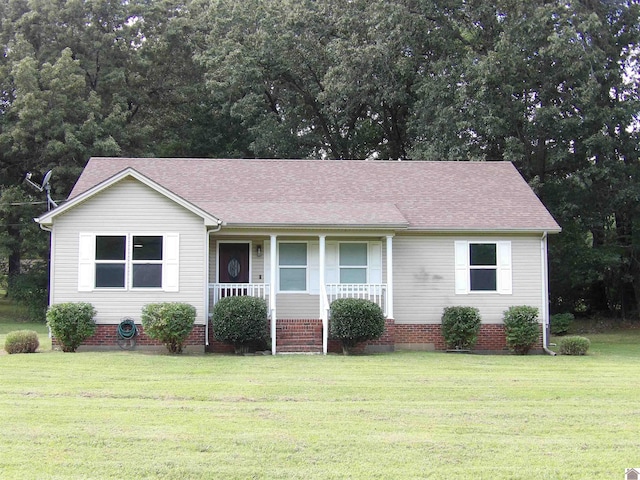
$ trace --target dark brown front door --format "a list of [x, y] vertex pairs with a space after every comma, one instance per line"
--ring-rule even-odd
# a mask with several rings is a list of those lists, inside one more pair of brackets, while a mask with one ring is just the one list
[[249, 283], [249, 243], [219, 243], [219, 283]]

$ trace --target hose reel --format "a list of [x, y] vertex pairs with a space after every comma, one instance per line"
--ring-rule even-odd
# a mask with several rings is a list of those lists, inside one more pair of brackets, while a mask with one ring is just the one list
[[126, 317], [122, 319], [117, 328], [117, 343], [121, 349], [132, 349], [136, 344], [136, 340], [135, 338], [138, 334], [138, 330], [136, 326], [135, 321], [130, 318]]

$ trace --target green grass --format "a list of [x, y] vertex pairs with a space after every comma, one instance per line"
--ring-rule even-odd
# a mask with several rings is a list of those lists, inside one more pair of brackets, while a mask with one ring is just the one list
[[242, 357], [211, 355], [175, 356], [129, 352], [46, 353], [0, 356], [1, 389], [0, 478], [113, 478], [338, 479], [351, 478], [600, 479], [623, 478], [624, 468], [640, 465], [640, 404], [637, 381], [640, 362], [640, 331], [592, 335], [591, 355], [583, 357], [453, 355], [441, 353], [401, 353], [366, 356], [312, 356]]
[[51, 341], [48, 337], [48, 327], [43, 323], [37, 323], [29, 322], [27, 313], [25, 308], [14, 304], [0, 293], [0, 355], [4, 354], [4, 349], [6, 334], [12, 331], [19, 330], [33, 330], [38, 333], [40, 344], [39, 351], [46, 351], [51, 350]]

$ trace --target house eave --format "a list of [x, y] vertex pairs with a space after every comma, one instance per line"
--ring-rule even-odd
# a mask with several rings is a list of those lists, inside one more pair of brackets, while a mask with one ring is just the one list
[[537, 228], [508, 228], [504, 227], [496, 228], [490, 228], [474, 227], [470, 228], [460, 227], [410, 227], [405, 230], [412, 233], [447, 234], [533, 234], [544, 234], [542, 233], [555, 234], [559, 233], [563, 230], [560, 227], [548, 228], [541, 227]]
[[377, 230], [390, 231], [403, 230], [407, 229], [407, 224], [324, 224], [320, 223], [314, 224], [271, 223], [267, 224], [241, 223], [225, 223], [223, 227], [246, 230], [260, 229], [264, 230], [273, 229], [302, 230]]

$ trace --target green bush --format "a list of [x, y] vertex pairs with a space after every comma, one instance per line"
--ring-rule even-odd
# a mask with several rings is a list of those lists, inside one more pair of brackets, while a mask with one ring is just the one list
[[265, 299], [249, 296], [229, 296], [221, 299], [214, 307], [212, 311], [212, 326], [215, 338], [219, 341], [234, 345], [236, 353], [243, 353], [259, 345], [263, 346], [269, 336], [268, 309]]
[[142, 309], [141, 320], [144, 333], [149, 337], [163, 343], [172, 354], [181, 354], [186, 340], [193, 329], [196, 317], [196, 309], [191, 305], [186, 303], [172, 302], [146, 304]]
[[449, 349], [471, 349], [476, 343], [481, 323], [481, 317], [478, 309], [474, 307], [455, 306], [444, 308], [442, 319], [442, 334]]
[[46, 316], [48, 325], [53, 335], [59, 342], [64, 352], [75, 352], [78, 347], [85, 339], [93, 335], [96, 329], [96, 325], [93, 318], [96, 314], [95, 308], [89, 303], [80, 302], [76, 303], [71, 302], [53, 305], [48, 310]]
[[505, 330], [507, 346], [516, 353], [524, 355], [539, 341], [540, 331], [538, 317], [538, 309], [530, 306], [513, 306], [504, 312], [503, 318]]
[[10, 332], [6, 335], [4, 348], [6, 352], [10, 354], [21, 353], [35, 353], [39, 346], [38, 333], [31, 330], [19, 330]]
[[562, 313], [558, 314], [555, 314], [550, 317], [550, 327], [552, 335], [565, 335], [568, 331], [574, 319], [574, 315], [571, 313]]
[[587, 338], [579, 336], [570, 336], [562, 339], [559, 344], [559, 352], [563, 355], [585, 355], [590, 347], [590, 340]]
[[330, 306], [330, 336], [342, 342], [344, 353], [349, 353], [350, 349], [360, 342], [379, 338], [384, 333], [385, 323], [384, 315], [380, 307], [375, 303], [365, 299], [349, 298], [342, 298], [333, 301]]

